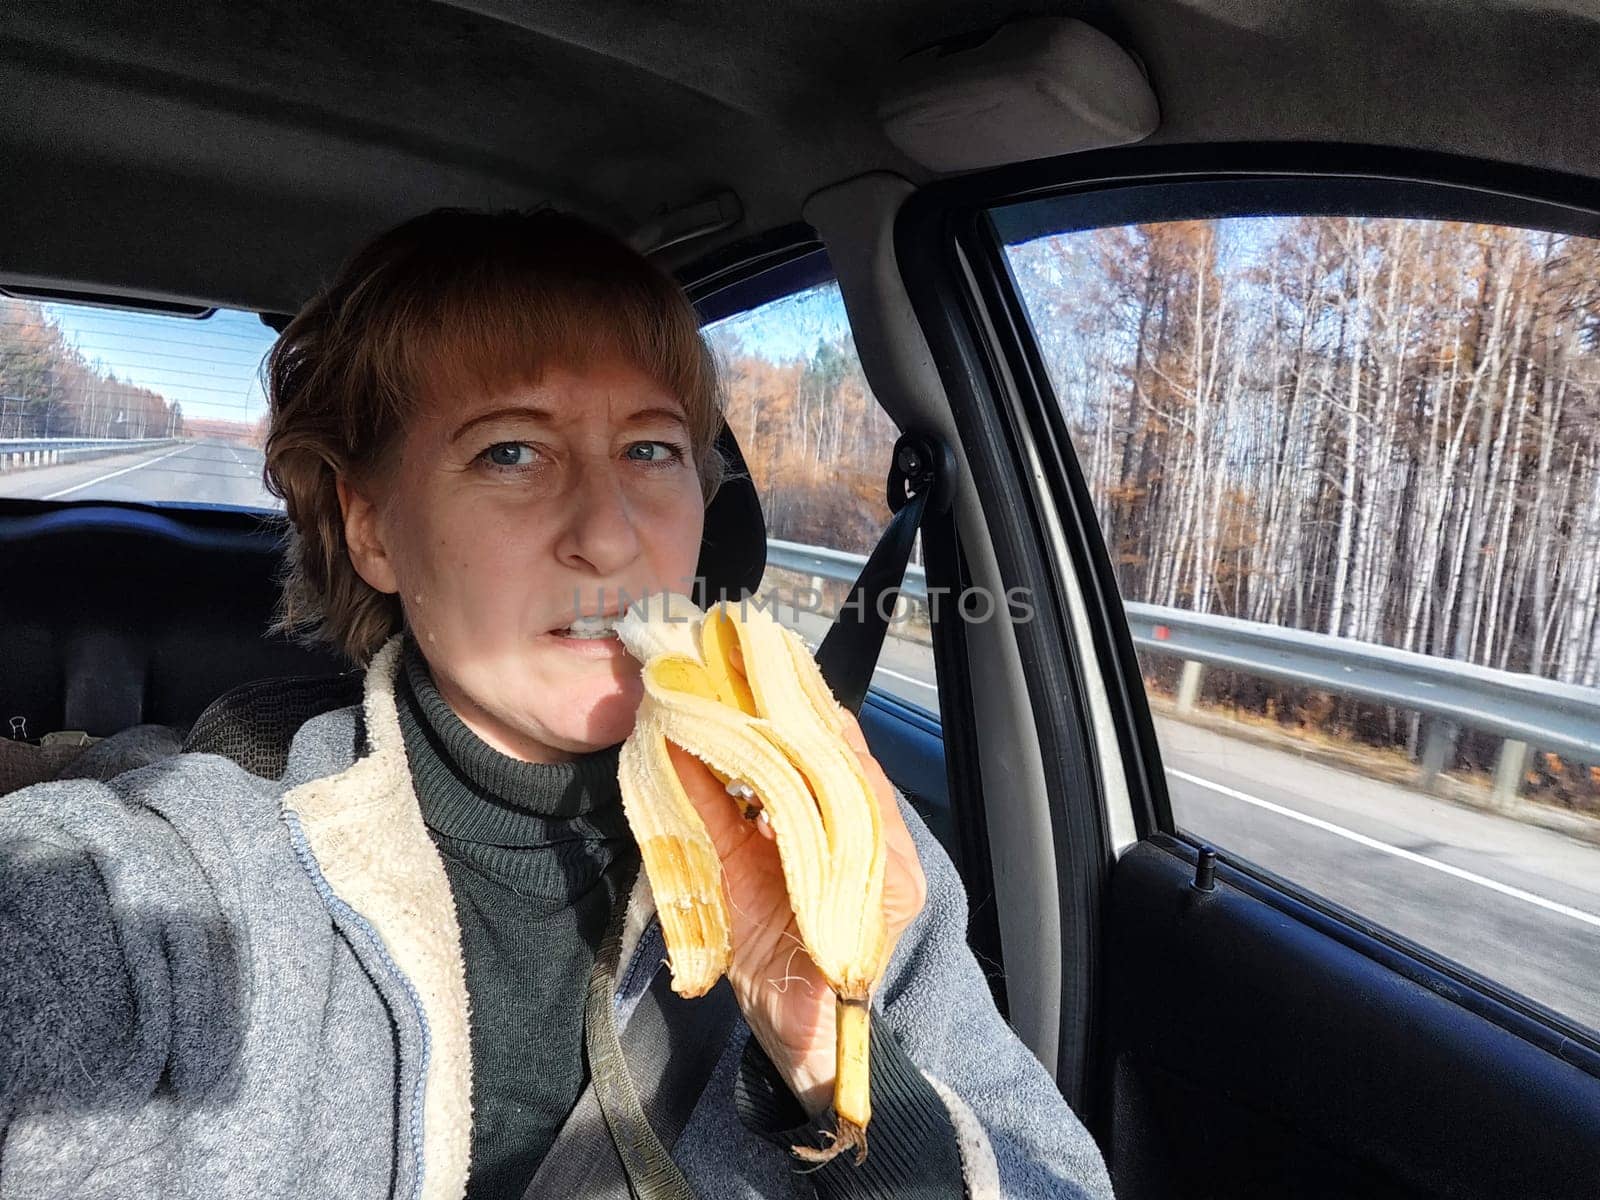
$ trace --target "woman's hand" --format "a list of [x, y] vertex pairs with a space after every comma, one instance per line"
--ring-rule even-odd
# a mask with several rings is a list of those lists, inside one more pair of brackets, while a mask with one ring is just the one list
[[[835, 1039], [835, 998], [803, 947], [790, 905], [778, 852], [770, 827], [764, 821], [744, 819], [736, 803], [701, 762], [669, 743], [669, 751], [686, 791], [698, 811], [722, 861], [731, 924], [732, 961], [727, 975], [754, 1036], [812, 1117], [829, 1107], [834, 1081]], [[891, 949], [925, 902], [926, 882], [911, 836], [899, 811], [892, 786], [867, 747], [855, 718], [845, 711], [844, 736], [857, 755], [880, 807], [887, 853], [883, 900]]]

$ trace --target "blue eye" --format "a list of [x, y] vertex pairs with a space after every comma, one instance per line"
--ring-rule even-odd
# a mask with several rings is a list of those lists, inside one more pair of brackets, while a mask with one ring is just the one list
[[684, 452], [682, 447], [672, 443], [660, 441], [646, 441], [632, 444], [627, 451], [627, 457], [634, 461], [649, 463], [663, 463], [680, 460]]
[[513, 467], [526, 466], [532, 463], [534, 454], [533, 449], [525, 443], [498, 443], [487, 448], [480, 456], [492, 465], [500, 467]]

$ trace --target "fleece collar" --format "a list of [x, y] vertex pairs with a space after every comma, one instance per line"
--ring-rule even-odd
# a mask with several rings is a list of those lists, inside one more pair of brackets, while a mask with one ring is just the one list
[[337, 774], [309, 781], [285, 793], [283, 807], [295, 815], [321, 873], [333, 891], [375, 929], [393, 961], [417, 993], [427, 1023], [430, 1049], [422, 1121], [423, 1186], [418, 1200], [458, 1200], [464, 1194], [470, 1160], [471, 1070], [467, 996], [460, 933], [442, 861], [428, 836], [411, 783], [395, 704], [394, 687], [401, 643], [397, 637], [384, 646], [374, 658], [365, 676], [363, 708], [370, 753]]

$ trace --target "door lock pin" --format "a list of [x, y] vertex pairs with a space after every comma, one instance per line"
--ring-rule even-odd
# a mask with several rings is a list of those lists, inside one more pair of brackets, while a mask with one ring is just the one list
[[1211, 846], [1202, 846], [1199, 851], [1194, 878], [1191, 885], [1197, 890], [1203, 892], [1212, 892], [1215, 887], [1215, 870], [1217, 859], [1216, 851]]

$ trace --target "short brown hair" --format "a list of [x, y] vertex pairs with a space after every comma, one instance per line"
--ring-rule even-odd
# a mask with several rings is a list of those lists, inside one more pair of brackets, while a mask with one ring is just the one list
[[380, 470], [420, 399], [461, 386], [493, 389], [538, 380], [551, 364], [580, 367], [605, 358], [620, 358], [641, 370], [679, 399], [688, 417], [692, 452], [708, 503], [726, 469], [715, 445], [724, 421], [715, 363], [701, 335], [693, 306], [672, 279], [623, 242], [588, 222], [556, 212], [501, 213], [437, 210], [401, 225], [360, 250], [286, 328], [264, 365], [271, 408], [265, 472], [268, 490], [283, 499], [293, 527], [274, 630], [333, 645], [362, 665], [404, 623], [398, 598], [375, 591], [355, 570], [348, 555], [335, 481], [341, 475], [362, 479]]

